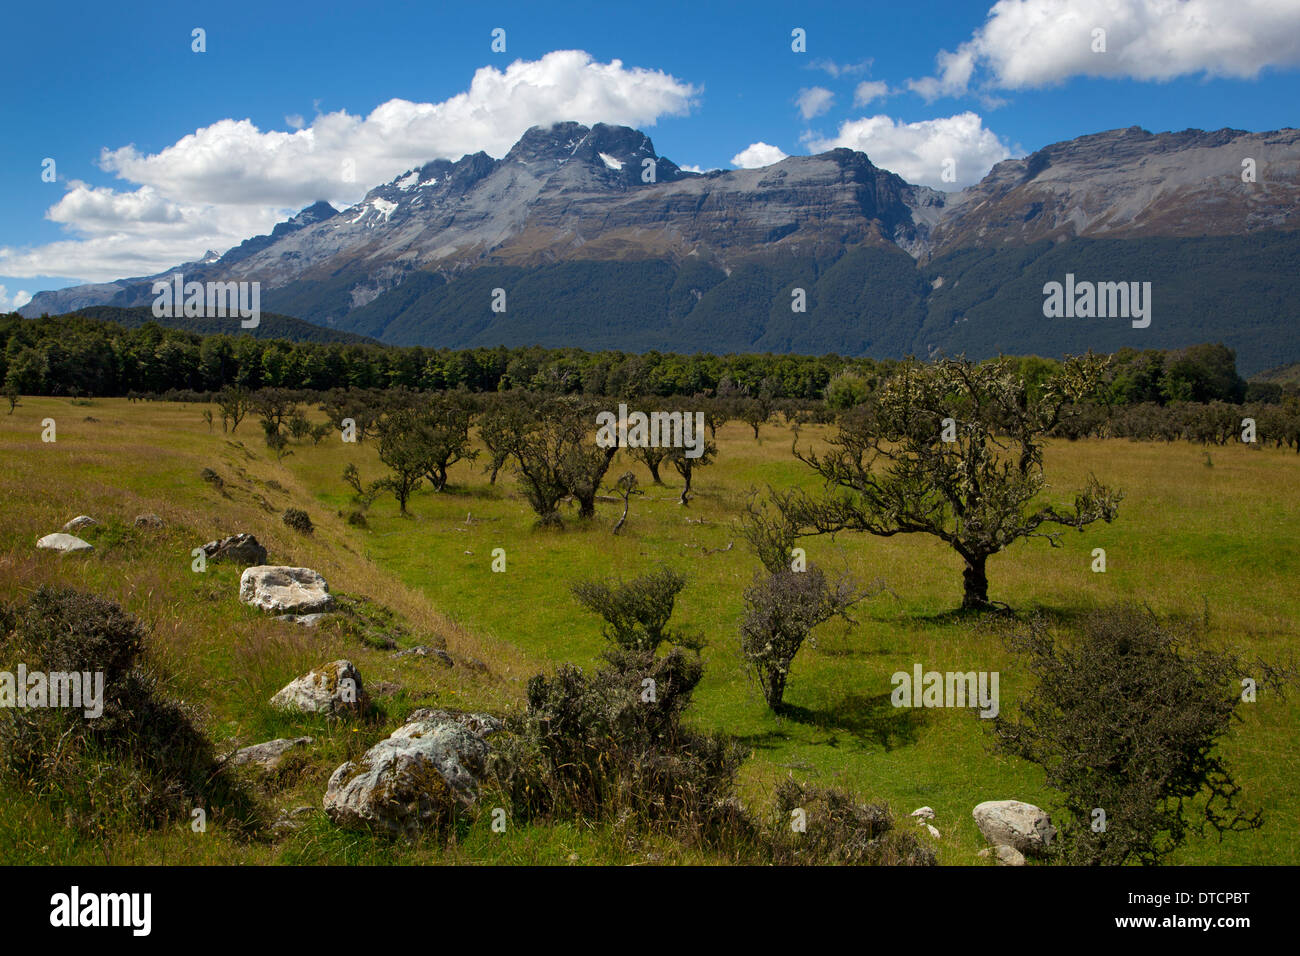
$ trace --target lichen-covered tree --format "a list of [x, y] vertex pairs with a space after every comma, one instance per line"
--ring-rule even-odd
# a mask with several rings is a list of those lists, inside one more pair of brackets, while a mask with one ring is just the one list
[[862, 407], [845, 414], [828, 451], [795, 451], [796, 457], [823, 477], [827, 490], [819, 496], [801, 491], [781, 501], [801, 535], [856, 531], [887, 537], [902, 534], [927, 534], [945, 541], [963, 559], [963, 609], [988, 607], [987, 559], [1021, 539], [1040, 537], [1057, 547], [1064, 528], [1083, 529], [1096, 521], [1113, 521], [1122, 495], [1091, 477], [1069, 508], [1042, 499], [1046, 486], [1043, 464], [1044, 438], [1057, 423], [1063, 405], [1096, 392], [1106, 362], [1090, 354], [1065, 360], [1058, 371], [1033, 391], [1004, 358], [981, 363], [948, 359], [929, 364], [910, 360]]

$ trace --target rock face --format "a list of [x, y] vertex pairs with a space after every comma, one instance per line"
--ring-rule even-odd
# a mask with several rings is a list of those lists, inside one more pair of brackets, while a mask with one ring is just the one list
[[226, 561], [246, 566], [255, 565], [265, 565], [268, 557], [266, 549], [250, 534], [240, 533], [218, 540], [211, 541], [202, 546], [207, 561], [212, 562]]
[[437, 827], [451, 820], [457, 810], [475, 802], [490, 748], [484, 738], [500, 728], [500, 722], [486, 714], [452, 714], [444, 711], [421, 709], [410, 715], [407, 722], [357, 760], [340, 765], [329, 780], [323, 803], [327, 815], [339, 826], [354, 829], [373, 829], [393, 835], [412, 835], [423, 829]]
[[287, 754], [296, 748], [304, 747], [313, 743], [313, 738], [309, 736], [294, 738], [281, 738], [239, 749], [230, 757], [229, 762], [234, 765], [253, 765], [265, 771], [271, 771], [277, 768]]
[[81, 552], [93, 550], [93, 545], [74, 535], [63, 533], [53, 533], [44, 536], [37, 541], [37, 548], [57, 551], [63, 553]]
[[248, 568], [241, 575], [240, 600], [244, 603], [275, 614], [308, 615], [334, 611], [335, 602], [323, 577], [313, 569], [262, 565]]
[[975, 807], [972, 814], [982, 834], [995, 846], [1009, 846], [1025, 855], [1043, 855], [1058, 832], [1051, 824], [1048, 814], [1036, 806], [1014, 800], [985, 801]]
[[80, 515], [70, 520], [64, 525], [62, 531], [73, 534], [87, 528], [96, 526], [99, 523], [93, 518], [86, 515]]
[[341, 659], [331, 662], [292, 681], [273, 696], [270, 702], [273, 707], [307, 713], [323, 713], [333, 715], [359, 713], [365, 709], [369, 701], [364, 689], [360, 673], [350, 661]]

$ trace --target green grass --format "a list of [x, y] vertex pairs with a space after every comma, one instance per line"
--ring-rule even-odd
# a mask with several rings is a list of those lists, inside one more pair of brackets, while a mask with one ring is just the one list
[[[403, 518], [390, 498], [374, 503], [364, 530], [338, 517], [355, 507], [340, 477], [348, 461], [369, 481], [383, 473], [371, 445], [301, 444], [280, 463], [264, 448], [256, 422], [245, 422], [235, 436], [207, 432], [199, 406], [98, 399], [89, 414], [65, 400], [27, 398], [12, 416], [0, 416], [0, 598], [16, 600], [44, 582], [64, 582], [106, 594], [143, 619], [153, 632], [150, 652], [170, 676], [172, 692], [205, 708], [207, 732], [223, 747], [306, 733], [319, 738], [300, 768], [266, 791], [274, 806], [317, 806], [332, 768], [381, 737], [416, 705], [502, 710], [520, 707], [527, 677], [567, 660], [592, 665], [603, 646], [597, 622], [568, 593], [572, 581], [607, 575], [633, 575], [665, 562], [690, 576], [673, 619], [705, 636], [705, 676], [687, 718], [698, 727], [735, 734], [754, 751], [742, 773], [742, 800], [760, 812], [785, 774], [886, 801], [899, 817], [924, 804], [936, 809], [941, 863], [971, 865], [983, 843], [969, 812], [981, 800], [1015, 798], [1050, 807], [1053, 799], [1034, 765], [989, 754], [990, 734], [974, 711], [895, 709], [889, 705], [890, 674], [913, 669], [999, 671], [1004, 712], [1024, 693], [1026, 675], [993, 638], [951, 612], [960, 601], [960, 562], [942, 543], [915, 535], [884, 539], [849, 534], [804, 540], [809, 559], [888, 588], [855, 610], [855, 624], [832, 622], [797, 657], [787, 692], [789, 715], [774, 717], [741, 662], [737, 632], [742, 593], [758, 568], [733, 523], [749, 489], [815, 483], [791, 454], [788, 429], [767, 425], [759, 443], [741, 422], [720, 429], [718, 463], [697, 473], [691, 506], [677, 504], [677, 476], [655, 488], [644, 468], [620, 458], [609, 479], [630, 468], [645, 483], [622, 535], [609, 534], [622, 503], [602, 502], [594, 523], [540, 531], [508, 472], [490, 487], [476, 464], [455, 465], [447, 493], [417, 492]], [[1286, 659], [1300, 629], [1300, 556], [1293, 539], [1300, 512], [1300, 457], [1236, 445], [1214, 449], [1211, 468], [1198, 446], [1091, 440], [1048, 449], [1049, 496], [1066, 503], [1091, 472], [1127, 493], [1115, 524], [1062, 536], [1060, 548], [1024, 541], [990, 560], [991, 598], [1064, 617], [1120, 599], [1144, 600], [1160, 613], [1199, 614], [1208, 601], [1216, 639], [1247, 656]], [[707, 861], [707, 856], [653, 840], [635, 845], [609, 828], [556, 824], [491, 834], [485, 815], [444, 847], [431, 842], [397, 843], [339, 831], [320, 817], [280, 843], [243, 844], [217, 830], [105, 835], [102, 846], [74, 843], [52, 809], [22, 793], [0, 798], [0, 859], [16, 862], [571, 862]], [[375, 650], [333, 629], [306, 630], [267, 619], [237, 602], [238, 569], [214, 564], [203, 576], [190, 571], [190, 548], [234, 531], [251, 531], [270, 549], [272, 562], [316, 567], [335, 590], [392, 608], [410, 631], [400, 642], [446, 645], [457, 666]], [[1193, 841], [1173, 857], [1175, 864], [1300, 863], [1300, 709], [1264, 693], [1224, 745], [1247, 804], [1265, 808], [1263, 831]], [[275, 713], [265, 702], [291, 678], [338, 656], [356, 661], [367, 684], [398, 684], [369, 722], [349, 726]], [[33, 549], [34, 540], [82, 512], [98, 518], [92, 555], [63, 557]], [[306, 537], [284, 527], [278, 515], [290, 505], [308, 511], [317, 531]], [[133, 515], [151, 510], [168, 521], [161, 533], [133, 528]], [[59, 442], [41, 444], [40, 421], [57, 419]], [[1107, 550], [1107, 574], [1090, 572], [1095, 547]], [[210, 466], [225, 479], [220, 491], [198, 478]], [[799, 444], [823, 441], [826, 430], [805, 426]], [[492, 573], [492, 550], [506, 551], [507, 572]]]

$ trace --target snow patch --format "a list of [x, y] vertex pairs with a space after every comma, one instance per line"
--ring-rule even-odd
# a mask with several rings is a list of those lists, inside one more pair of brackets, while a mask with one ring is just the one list
[[623, 162], [601, 151], [598, 155], [608, 168], [614, 170], [621, 170], [624, 164]]
[[392, 213], [398, 208], [397, 204], [378, 197], [371, 201], [375, 209], [383, 214], [386, 221], [390, 218]]
[[397, 187], [404, 190], [408, 190], [416, 186], [419, 179], [419, 175], [418, 171], [412, 171], [396, 183]]

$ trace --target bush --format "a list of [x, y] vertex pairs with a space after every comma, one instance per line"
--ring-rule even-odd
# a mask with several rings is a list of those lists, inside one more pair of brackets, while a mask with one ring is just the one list
[[305, 511], [295, 508], [288, 508], [282, 515], [282, 520], [285, 525], [298, 532], [311, 535], [314, 529], [311, 519]]
[[655, 651], [665, 640], [677, 643], [687, 643], [683, 635], [674, 635], [666, 628], [673, 612], [676, 597], [686, 585], [686, 577], [666, 567], [625, 582], [578, 582], [571, 589], [581, 605], [605, 620], [604, 636], [616, 647], [625, 650]]
[[621, 652], [618, 662], [589, 676], [576, 666], [562, 665], [551, 678], [536, 676], [527, 684], [527, 712], [507, 736], [494, 741], [493, 765], [496, 777], [519, 817], [528, 818], [546, 813], [600, 820], [629, 814], [644, 828], [662, 827], [708, 839], [736, 818], [731, 795], [744, 752], [736, 742], [720, 736], [696, 734], [682, 729], [680, 719], [703, 672], [698, 657], [676, 649], [661, 658], [648, 651]]
[[[913, 832], [894, 830], [891, 812], [884, 804], [860, 804], [851, 796], [836, 790], [802, 785], [788, 778], [777, 786], [774, 811], [762, 833], [771, 863], [778, 865], [891, 865], [928, 866], [937, 862], [934, 852], [921, 844]], [[801, 819], [802, 830], [796, 828], [796, 819]]]
[[801, 572], [783, 569], [768, 575], [759, 574], [744, 594], [745, 613], [740, 626], [742, 652], [754, 674], [769, 706], [776, 711], [782, 707], [784, 692], [792, 663], [805, 640], [816, 626], [838, 615], [843, 615], [859, 598], [852, 583], [847, 578], [831, 582], [819, 567], [814, 565]]
[[[1048, 784], [1061, 793], [1066, 816], [1059, 823], [1063, 859], [1072, 864], [1156, 863], [1183, 844], [1191, 832], [1256, 829], [1262, 822], [1259, 812], [1247, 813], [1234, 806], [1239, 789], [1217, 747], [1241, 703], [1241, 675], [1258, 673], [1261, 683], [1275, 683], [1279, 672], [1259, 661], [1253, 664], [1205, 647], [1200, 626], [1159, 620], [1148, 608], [1125, 604], [1090, 612], [1083, 620], [1073, 641], [1058, 640], [1041, 618], [1010, 628], [1004, 637], [1010, 649], [1025, 657], [1038, 682], [1014, 719], [1005, 714], [994, 721], [998, 750], [1036, 762], [1046, 770]], [[1093, 831], [1094, 809], [1105, 811], [1105, 829]]]
[[197, 715], [188, 707], [164, 696], [158, 677], [140, 661], [146, 637], [141, 625], [113, 603], [79, 590], [40, 588], [25, 606], [0, 613], [0, 660], [11, 673], [20, 661], [31, 671], [103, 674], [102, 715], [88, 718], [82, 708], [0, 708], [0, 771], [18, 786], [62, 806], [71, 825], [90, 836], [118, 826], [156, 827], [180, 820], [188, 821], [193, 808], [206, 808], [210, 820], [221, 820], [236, 830], [249, 830], [262, 820], [253, 799], [218, 763], [211, 745], [197, 727]]

